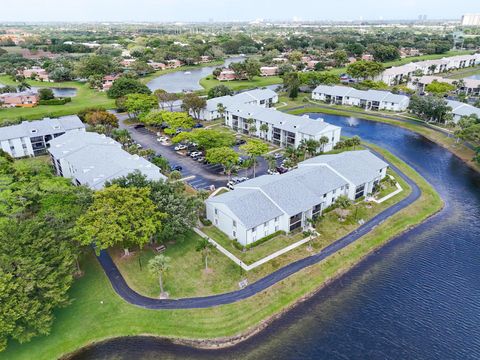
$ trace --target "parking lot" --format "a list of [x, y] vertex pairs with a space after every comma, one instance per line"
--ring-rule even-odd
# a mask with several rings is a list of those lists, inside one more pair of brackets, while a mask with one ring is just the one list
[[[155, 151], [157, 155], [160, 155], [168, 160], [171, 166], [178, 166], [182, 167], [181, 174], [187, 183], [196, 189], [210, 189], [212, 184], [216, 188], [227, 185], [228, 177], [221, 173], [223, 169], [221, 165], [217, 164], [205, 164], [198, 162], [186, 155], [183, 155], [173, 149], [175, 145], [165, 145], [157, 141], [157, 134], [143, 127], [137, 128], [133, 125], [124, 124], [127, 117], [121, 114], [117, 114], [119, 121], [120, 128], [128, 130], [133, 140], [146, 149], [151, 149]], [[267, 174], [268, 167], [266, 161], [262, 158], [258, 158], [258, 163], [256, 167], [256, 176]], [[238, 176], [242, 176], [253, 177], [253, 169], [243, 170], [239, 171]], [[238, 150], [237, 146], [233, 149]]]

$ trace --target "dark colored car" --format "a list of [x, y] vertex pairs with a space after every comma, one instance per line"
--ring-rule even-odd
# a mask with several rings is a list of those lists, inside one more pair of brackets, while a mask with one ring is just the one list
[[196, 123], [193, 127], [194, 128], [202, 128], [203, 126], [204, 125], [200, 123]]
[[133, 127], [136, 129], [140, 129], [145, 128], [145, 125], [143, 124], [138, 124]]
[[283, 174], [289, 171], [287, 170], [289, 169], [287, 169], [283, 167], [276, 167], [276, 169], [279, 174]]
[[182, 171], [183, 168], [179, 165], [171, 165], [171, 171]]
[[241, 145], [246, 143], [247, 142], [243, 139], [238, 139], [235, 141], [235, 145]]

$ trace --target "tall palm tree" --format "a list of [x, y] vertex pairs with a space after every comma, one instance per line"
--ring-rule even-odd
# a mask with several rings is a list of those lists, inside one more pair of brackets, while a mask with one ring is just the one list
[[351, 145], [353, 146], [353, 150], [355, 150], [355, 147], [360, 145], [361, 144], [361, 140], [359, 136], [354, 136], [350, 139], [351, 141]]
[[322, 150], [320, 151], [324, 152], [325, 144], [326, 146], [329, 142], [329, 138], [326, 136], [322, 136], [319, 140], [319, 142], [318, 140], [320, 146]]
[[254, 128], [254, 119], [252, 118], [248, 118], [244, 121], [247, 122], [245, 123], [249, 125], [248, 129], [248, 133], [251, 134], [250, 128], [251, 129], [253, 126]]
[[260, 126], [259, 130], [263, 133], [262, 134], [265, 139], [267, 138], [266, 134], [268, 133], [269, 129], [269, 128], [268, 124], [264, 123]]
[[164, 255], [158, 255], [148, 261], [148, 269], [151, 274], [158, 277], [160, 289], [161, 291], [160, 296], [165, 298], [165, 294], [163, 286], [163, 276], [167, 271], [170, 267], [170, 263], [171, 259]]
[[196, 251], [201, 252], [205, 262], [205, 270], [208, 270], [208, 256], [215, 247], [212, 243], [209, 242], [207, 238], [202, 238], [198, 243], [196, 247]]
[[317, 150], [320, 145], [319, 141], [317, 141], [313, 139], [308, 139], [310, 140], [306, 140], [305, 145], [305, 154], [307, 154], [307, 152], [310, 156], [314, 156], [316, 154]]
[[226, 108], [222, 103], [218, 103], [217, 106], [217, 112], [219, 113], [220, 117], [224, 117], [224, 116], [226, 112]]

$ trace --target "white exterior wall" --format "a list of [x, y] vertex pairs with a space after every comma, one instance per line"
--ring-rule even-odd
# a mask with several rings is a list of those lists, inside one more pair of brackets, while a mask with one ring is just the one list
[[30, 156], [34, 155], [33, 149], [29, 137], [23, 137], [19, 138], [11, 139], [1, 141], [1, 149], [13, 157], [17, 158]]

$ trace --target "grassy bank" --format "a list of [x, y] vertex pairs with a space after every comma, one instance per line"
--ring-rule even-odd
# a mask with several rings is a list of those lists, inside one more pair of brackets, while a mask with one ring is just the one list
[[[420, 134], [442, 146], [463, 160], [468, 165], [475, 170], [480, 172], [480, 165], [476, 163], [472, 160], [474, 156], [474, 151], [470, 149], [461, 143], [458, 143], [453, 136], [450, 137], [427, 126], [424, 126], [423, 122], [419, 121], [417, 123], [405, 122], [387, 118], [375, 114], [358, 111], [354, 108], [342, 109], [338, 107], [323, 106], [321, 107], [311, 103], [310, 105], [300, 109], [289, 111], [289, 113], [298, 115], [308, 113], [319, 113], [343, 116], [348, 117], [353, 117], [390, 124], [410, 130]], [[299, 103], [299, 107], [305, 105], [304, 103]]]
[[28, 344], [9, 343], [7, 351], [0, 353], [0, 359], [20, 360], [32, 358], [33, 353], [38, 360], [51, 360], [96, 341], [113, 337], [146, 334], [172, 338], [205, 339], [220, 338], [238, 335], [254, 328], [266, 319], [278, 314], [292, 306], [301, 298], [315, 291], [326, 282], [352, 267], [373, 250], [384, 244], [394, 236], [421, 222], [442, 208], [442, 201], [432, 187], [412, 169], [389, 153], [379, 149], [389, 161], [396, 165], [417, 183], [422, 191], [421, 199], [394, 215], [356, 242], [320, 263], [303, 270], [260, 293], [250, 298], [233, 304], [207, 309], [185, 310], [164, 310], [160, 311], [148, 310], [129, 305], [114, 293], [110, 284], [98, 264], [92, 256], [87, 257], [83, 264], [86, 275], [77, 281], [71, 290], [72, 305], [56, 311], [56, 319], [50, 335], [36, 338]]
[[[114, 100], [108, 98], [104, 92], [99, 92], [89, 88], [88, 84], [72, 81], [66, 82], [52, 83], [28, 80], [27, 82], [32, 86], [39, 87], [54, 87], [75, 88], [77, 92], [76, 96], [72, 97], [72, 101], [64, 105], [41, 105], [31, 108], [16, 108], [0, 109], [0, 125], [6, 120], [14, 121], [40, 119], [44, 117], [57, 117], [67, 115], [75, 114], [84, 109], [90, 107], [97, 107], [114, 108]], [[5, 75], [0, 77], [0, 83], [7, 85], [18, 85], [18, 83], [13, 82], [11, 78]]]
[[255, 88], [259, 88], [271, 85], [280, 84], [282, 83], [282, 79], [278, 76], [262, 77], [255, 77], [251, 80], [245, 80], [223, 81], [219, 81], [214, 78], [213, 75], [210, 75], [200, 80], [200, 85], [205, 88], [205, 91], [207, 91], [213, 87], [221, 84], [225, 85], [235, 91]]

